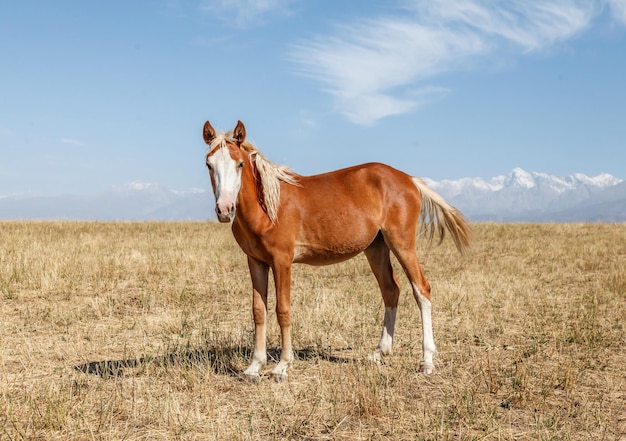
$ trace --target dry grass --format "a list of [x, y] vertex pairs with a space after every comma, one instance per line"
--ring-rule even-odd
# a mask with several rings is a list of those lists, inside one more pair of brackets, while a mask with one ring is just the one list
[[[441, 439], [626, 440], [626, 225], [580, 225], [474, 224], [474, 243], [470, 254], [460, 258], [449, 241], [432, 248], [420, 242], [422, 262], [433, 288], [433, 320], [438, 351], [436, 373], [428, 377], [417, 372], [421, 349], [419, 315], [404, 278], [396, 333], [395, 354], [379, 366], [365, 362], [379, 338], [383, 307], [376, 285], [363, 256], [337, 266], [321, 268], [295, 266], [293, 287], [294, 343], [298, 358], [286, 383], [276, 384], [266, 379], [256, 386], [239, 378], [251, 354], [250, 282], [244, 258], [226, 226], [209, 223], [34, 223], [4, 222], [0, 227], [0, 439], [187, 440], [319, 439], [364, 440]], [[278, 329], [270, 313], [269, 344], [272, 358], [277, 358]]]

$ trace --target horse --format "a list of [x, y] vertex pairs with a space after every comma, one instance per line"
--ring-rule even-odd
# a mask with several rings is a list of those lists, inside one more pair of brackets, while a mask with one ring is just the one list
[[266, 327], [269, 269], [273, 272], [276, 296], [276, 317], [280, 328], [281, 340], [280, 360], [269, 374], [277, 381], [284, 381], [294, 358], [290, 330], [291, 264], [327, 265], [347, 260], [363, 252], [378, 283], [385, 307], [381, 338], [371, 358], [378, 361], [384, 356], [391, 355], [400, 287], [391, 265], [390, 254], [396, 257], [408, 278], [421, 315], [423, 356], [419, 369], [428, 375], [434, 371], [433, 357], [436, 348], [433, 336], [431, 312], [431, 289], [418, 260], [416, 245], [419, 223], [432, 240], [437, 233], [441, 243], [447, 230], [461, 254], [469, 247], [470, 227], [462, 213], [450, 205], [420, 179], [380, 163], [368, 163], [312, 176], [298, 175], [287, 167], [274, 164], [264, 157], [254, 145], [246, 140], [246, 128], [240, 120], [233, 131], [217, 133], [207, 120], [203, 128], [203, 138], [208, 147], [206, 161], [216, 202], [215, 211], [219, 222], [230, 223], [235, 240], [246, 255], [252, 284], [252, 306], [254, 326], [254, 347], [251, 363], [243, 373], [251, 382], [259, 381], [262, 370], [267, 363], [266, 344]]

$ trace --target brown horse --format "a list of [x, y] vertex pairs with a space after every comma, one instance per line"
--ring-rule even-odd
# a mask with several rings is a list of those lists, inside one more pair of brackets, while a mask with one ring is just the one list
[[430, 288], [416, 255], [416, 242], [419, 220], [432, 239], [436, 229], [441, 241], [447, 229], [460, 252], [464, 251], [469, 245], [469, 225], [460, 212], [448, 204], [421, 180], [380, 163], [370, 163], [313, 176], [299, 176], [285, 167], [272, 164], [246, 139], [246, 129], [240, 120], [232, 133], [217, 133], [207, 120], [203, 130], [204, 141], [209, 145], [206, 161], [216, 201], [216, 211], [219, 222], [232, 222], [232, 231], [237, 242], [246, 254], [253, 287], [253, 315], [255, 327], [255, 345], [251, 364], [244, 373], [252, 382], [259, 378], [261, 368], [266, 364], [266, 324], [269, 268], [273, 270], [276, 292], [276, 315], [281, 331], [282, 350], [279, 362], [270, 374], [278, 381], [285, 379], [293, 357], [290, 330], [290, 299], [291, 267], [293, 263], [323, 265], [341, 262], [364, 252], [380, 287], [385, 306], [384, 321], [381, 337], [373, 356], [378, 361], [382, 355], [391, 354], [398, 300], [400, 289], [390, 261], [390, 251], [396, 256], [411, 284], [414, 297], [421, 312], [423, 339], [423, 358], [420, 368], [427, 374], [434, 370], [433, 357], [436, 350], [432, 332]]

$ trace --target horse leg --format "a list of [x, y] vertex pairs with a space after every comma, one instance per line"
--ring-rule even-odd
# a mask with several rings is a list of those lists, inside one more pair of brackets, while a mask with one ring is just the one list
[[291, 274], [291, 264], [277, 265], [273, 266], [273, 272], [275, 281], [276, 293], [276, 314], [281, 333], [281, 352], [280, 361], [271, 372], [271, 374], [275, 381], [280, 382], [287, 379], [287, 368], [292, 364], [294, 356], [293, 355], [290, 330], [290, 296]]
[[422, 339], [423, 355], [423, 359], [420, 364], [420, 368], [424, 373], [429, 374], [434, 371], [433, 357], [436, 350], [433, 334], [431, 310], [431, 288], [419, 263], [415, 247], [414, 235], [399, 234], [394, 236], [391, 231], [387, 231], [385, 237], [386, 242], [402, 266], [411, 284], [414, 297], [420, 310], [421, 316], [423, 340]]
[[248, 256], [248, 264], [253, 286], [253, 316], [255, 328], [255, 339], [254, 350], [251, 363], [244, 373], [250, 381], [256, 382], [260, 379], [259, 370], [267, 363], [266, 344], [266, 327], [267, 305], [269, 266]]
[[411, 284], [414, 297], [420, 310], [422, 325], [422, 330], [423, 338], [422, 342], [423, 352], [423, 359], [420, 364], [420, 367], [425, 374], [431, 374], [434, 370], [433, 357], [436, 350], [433, 334], [431, 308], [431, 288], [419, 263], [415, 249], [403, 251], [395, 254], [403, 267]]
[[400, 290], [398, 282], [391, 265], [390, 256], [390, 251], [380, 234], [369, 247], [364, 252], [368, 260], [371, 269], [374, 274], [379, 285], [385, 306], [384, 320], [380, 340], [371, 358], [377, 362], [381, 360], [381, 355], [391, 355], [398, 301]]
[[413, 294], [420, 310], [422, 323], [423, 337], [423, 360], [420, 364], [420, 367], [425, 374], [431, 374], [434, 370], [433, 357], [436, 351], [433, 333], [431, 307], [430, 285], [424, 275], [421, 267], [418, 262], [418, 267], [421, 277], [417, 283], [412, 282]]

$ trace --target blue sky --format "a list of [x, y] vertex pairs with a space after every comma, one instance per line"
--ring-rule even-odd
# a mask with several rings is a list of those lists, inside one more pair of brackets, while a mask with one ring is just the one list
[[97, 192], [133, 181], [155, 182], [172, 189], [209, 188], [200, 129], [208, 118], [217, 129], [230, 130], [240, 118], [246, 125], [248, 136], [271, 160], [291, 166], [297, 172], [308, 175], [367, 161], [386, 162], [411, 174], [438, 180], [471, 176], [487, 178], [509, 172], [515, 167], [562, 176], [579, 171], [593, 176], [604, 171], [626, 179], [626, 0], [455, 0], [325, 1], [321, 0], [87, 1], [0, 1], [0, 195], [30, 192], [49, 195]]

